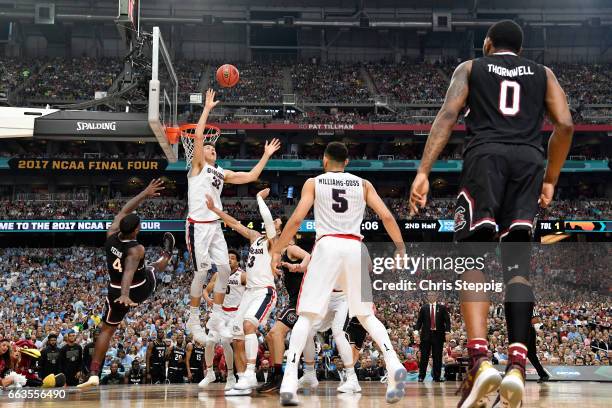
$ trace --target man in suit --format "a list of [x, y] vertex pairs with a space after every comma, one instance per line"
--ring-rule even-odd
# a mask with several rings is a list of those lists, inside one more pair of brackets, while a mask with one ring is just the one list
[[443, 347], [446, 333], [450, 330], [450, 319], [449, 314], [445, 306], [437, 302], [437, 293], [432, 291], [427, 294], [428, 303], [424, 304], [420, 309], [416, 326], [416, 330], [420, 331], [421, 347], [421, 357], [419, 369], [419, 382], [423, 382], [426, 374], [430, 353], [432, 354], [433, 364], [432, 377], [435, 382], [444, 382], [441, 378], [442, 359]]
[[256, 374], [256, 378], [259, 383], [263, 382], [263, 383], [267, 382], [268, 378], [268, 377], [272, 375], [271, 373], [269, 361], [265, 359], [261, 361], [261, 363], [260, 367], [257, 371]]

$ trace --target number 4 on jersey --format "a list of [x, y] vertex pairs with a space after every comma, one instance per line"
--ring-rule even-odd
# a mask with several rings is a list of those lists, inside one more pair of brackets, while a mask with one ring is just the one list
[[116, 258], [112, 265], [115, 270], [121, 273], [122, 273], [122, 269], [121, 260], [120, 258]]

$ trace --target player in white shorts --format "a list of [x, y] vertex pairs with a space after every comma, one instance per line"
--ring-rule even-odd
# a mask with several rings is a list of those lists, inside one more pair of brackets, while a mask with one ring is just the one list
[[330, 299], [327, 313], [323, 318], [314, 324], [303, 351], [304, 365], [304, 375], [299, 379], [298, 388], [313, 388], [318, 386], [318, 382], [314, 368], [315, 360], [315, 348], [314, 337], [317, 332], [326, 332], [331, 329], [334, 340], [340, 356], [344, 364], [347, 377], [346, 381], [336, 388], [338, 391], [344, 393], [357, 393], [361, 391], [355, 371], [352, 349], [344, 329], [347, 322], [348, 312], [348, 302], [345, 294], [340, 288], [335, 288]]
[[[236, 382], [234, 374], [234, 352], [232, 348], [232, 342], [233, 336], [232, 332], [233, 322], [235, 316], [242, 299], [246, 286], [246, 273], [239, 267], [240, 257], [239, 253], [233, 249], [228, 250], [231, 272], [232, 272], [228, 280], [227, 292], [222, 307], [223, 312], [221, 319], [220, 331], [209, 329], [205, 350], [205, 360], [207, 368], [206, 376], [199, 382], [199, 387], [206, 387], [210, 384], [216, 381], [216, 377], [213, 364], [215, 349], [215, 344], [221, 343], [224, 353], [228, 374], [225, 389], [227, 390], [232, 389]], [[204, 291], [203, 296], [206, 301], [212, 303], [209, 297], [213, 290], [218, 275], [215, 273]]]
[[362, 300], [361, 275], [366, 256], [362, 247], [360, 229], [366, 204], [380, 217], [387, 232], [395, 244], [397, 255], [403, 257], [405, 253], [404, 242], [397, 222], [371, 184], [367, 181], [344, 171], [348, 161], [348, 150], [342, 142], [332, 142], [327, 145], [323, 158], [324, 174], [308, 179], [304, 185], [299, 203], [271, 251], [272, 260], [271, 268], [276, 269], [280, 261], [280, 253], [297, 232], [302, 221], [313, 206], [317, 241], [313, 250], [307, 274], [304, 279], [297, 307], [299, 317], [291, 336], [285, 371], [280, 391], [281, 405], [297, 405], [297, 370], [300, 358], [312, 326], [326, 311], [334, 286], [338, 283], [347, 296], [350, 316], [356, 316], [375, 341], [383, 354], [389, 374], [386, 398], [388, 403], [396, 403], [403, 397], [407, 372], [397, 357], [385, 328], [373, 313], [373, 302]]
[[223, 235], [219, 217], [207, 208], [205, 195], [211, 196], [217, 208], [222, 209], [221, 194], [224, 183], [237, 184], [246, 184], [257, 180], [269, 159], [280, 147], [280, 142], [276, 139], [265, 143], [264, 154], [256, 166], [250, 172], [235, 172], [223, 169], [215, 164], [217, 157], [214, 144], [204, 140], [204, 130], [210, 111], [220, 102], [214, 100], [215, 92], [209, 89], [206, 94], [205, 105], [195, 131], [193, 157], [188, 175], [188, 215], [186, 223], [186, 241], [192, 260], [194, 271], [194, 276], [191, 283], [189, 317], [185, 327], [192, 333], [194, 341], [204, 344], [206, 340], [206, 334], [200, 323], [200, 308], [202, 292], [207, 274], [212, 264], [216, 264], [218, 276], [214, 289], [213, 309], [209, 321], [211, 327], [215, 328], [222, 323], [218, 318], [222, 313], [222, 305], [230, 272], [227, 245]]
[[[252, 388], [257, 386], [255, 369], [258, 347], [257, 329], [260, 325], [265, 323], [276, 303], [275, 274], [270, 268], [271, 259], [269, 253], [269, 249], [280, 232], [282, 221], [278, 218], [273, 220], [272, 216], [264, 201], [269, 193], [269, 189], [264, 189], [257, 194], [257, 200], [265, 228], [265, 235], [244, 226], [235, 219], [217, 208], [211, 197], [207, 196], [207, 202], [208, 208], [220, 217], [226, 225], [250, 241], [249, 255], [246, 264], [247, 285], [245, 291], [235, 316], [233, 326], [233, 335], [236, 340], [243, 340], [246, 358], [246, 367], [237, 367], [239, 379], [233, 390], [226, 391], [226, 395], [244, 395], [250, 393]], [[240, 347], [240, 342], [236, 345]]]

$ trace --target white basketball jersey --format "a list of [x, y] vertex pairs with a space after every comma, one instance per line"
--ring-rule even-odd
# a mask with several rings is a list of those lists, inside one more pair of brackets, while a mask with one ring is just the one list
[[341, 172], [327, 172], [315, 178], [315, 189], [314, 212], [316, 237], [319, 238], [325, 235], [336, 234], [346, 234], [361, 237], [361, 225], [366, 204], [364, 193], [364, 184], [362, 179], [349, 173]]
[[271, 270], [271, 258], [268, 252], [268, 240], [262, 236], [252, 243], [249, 249], [249, 255], [247, 261], [247, 288], [275, 287], [274, 276]]
[[244, 272], [242, 269], [238, 268], [235, 272], [230, 275], [228, 282], [227, 291], [224, 300], [223, 304], [223, 308], [238, 308], [241, 302], [244, 292], [246, 288], [241, 282], [241, 276]]
[[208, 209], [206, 203], [206, 194], [210, 195], [213, 199], [216, 208], [222, 209], [221, 194], [224, 183], [224, 171], [221, 167], [205, 164], [200, 173], [196, 176], [191, 176], [188, 173], [188, 206], [189, 208], [188, 217], [196, 221], [213, 221], [219, 219], [217, 215]]

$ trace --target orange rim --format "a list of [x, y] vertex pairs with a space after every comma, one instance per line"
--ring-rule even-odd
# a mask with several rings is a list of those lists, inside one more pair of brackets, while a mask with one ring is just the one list
[[[197, 124], [185, 124], [178, 127], [167, 127], [165, 131], [168, 139], [171, 144], [175, 144], [180, 141], [180, 137], [184, 137], [193, 138]], [[214, 136], [220, 135], [221, 131], [219, 127], [212, 125], [205, 125], [205, 136], [209, 137]]]

